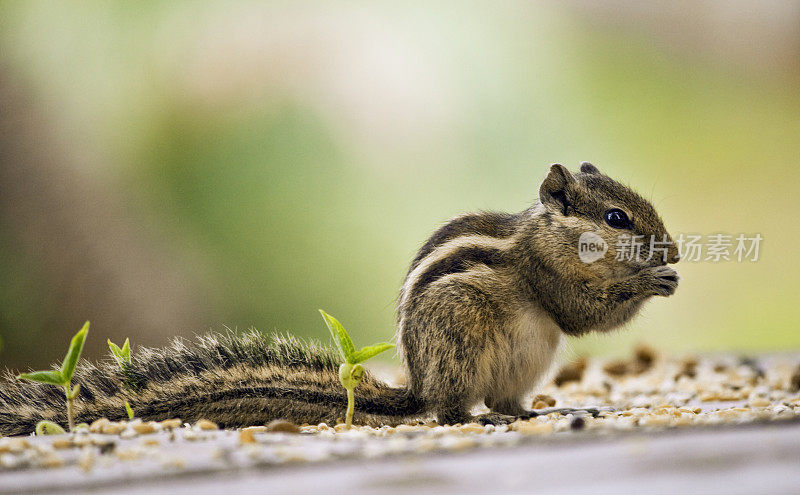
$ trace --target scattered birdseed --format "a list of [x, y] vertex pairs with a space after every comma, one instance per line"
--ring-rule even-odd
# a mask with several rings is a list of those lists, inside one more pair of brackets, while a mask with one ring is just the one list
[[[533, 402], [534, 404], [543, 403], [545, 407], [541, 407], [541, 408], [552, 407], [556, 406], [556, 399], [548, 395], [543, 394], [539, 394], [534, 397]], [[540, 410], [540, 407], [533, 407]]]
[[54, 453], [50, 453], [42, 456], [38, 461], [39, 465], [44, 468], [56, 468], [64, 466], [64, 459], [59, 455]]
[[196, 431], [189, 429], [184, 429], [182, 433], [183, 440], [194, 441], [198, 440], [202, 438]]
[[77, 464], [85, 473], [91, 471], [95, 464], [96, 458], [95, 454], [94, 449], [90, 448], [84, 448], [81, 452], [80, 456], [78, 457]]
[[798, 364], [796, 368], [792, 374], [790, 378], [790, 386], [789, 388], [791, 392], [800, 392], [800, 364]]
[[8, 453], [3, 453], [5, 454], [0, 454], [0, 467], [8, 469], [14, 469], [18, 467], [21, 463], [20, 459], [16, 456]]
[[468, 423], [459, 427], [459, 431], [463, 433], [474, 433], [481, 434], [486, 432], [484, 426], [477, 423]]
[[[351, 458], [466, 450], [484, 447], [509, 447], [525, 442], [554, 441], [577, 434], [590, 435], [612, 432], [647, 431], [800, 419], [800, 390], [794, 389], [793, 377], [799, 373], [797, 356], [742, 360], [729, 356], [668, 358], [641, 346], [620, 367], [621, 375], [607, 374], [614, 366], [607, 361], [582, 359], [565, 367], [552, 383], [544, 384], [524, 400], [545, 414], [506, 425], [438, 425], [431, 416], [408, 424], [375, 428], [359, 425], [346, 429], [343, 424], [298, 425], [282, 420], [232, 431], [218, 430], [216, 424], [203, 419], [186, 429], [179, 418], [157, 422], [130, 421], [112, 422], [104, 417], [78, 432], [57, 436], [0, 438], [0, 473], [12, 469], [76, 468], [89, 472], [123, 463], [152, 464], [158, 469], [194, 469], [196, 465], [245, 467]], [[473, 414], [490, 412], [485, 407], [475, 407]], [[270, 435], [266, 432], [298, 433], [302, 435]], [[584, 411], [588, 408], [596, 408], [596, 418]], [[563, 412], [546, 410], [557, 405]]]
[[9, 439], [8, 446], [8, 451], [12, 453], [21, 453], [30, 447], [30, 444], [25, 438], [15, 437]]
[[614, 360], [606, 363], [603, 367], [603, 371], [607, 374], [616, 377], [620, 377], [629, 373], [630, 369], [628, 361], [624, 360]]
[[81, 448], [92, 444], [92, 438], [88, 435], [83, 434], [79, 435], [75, 435], [73, 441], [76, 447]]
[[239, 442], [243, 444], [252, 444], [256, 443], [255, 436], [255, 432], [250, 428], [244, 428], [239, 431]]
[[126, 424], [109, 422], [102, 425], [100, 432], [104, 434], [115, 435], [119, 434], [126, 429]]
[[[277, 419], [272, 421], [266, 425], [266, 431], [271, 432], [294, 433], [301, 433], [300, 427], [293, 423], [285, 420]], [[325, 431], [329, 429], [325, 423], [321, 423], [318, 427], [320, 431]]]
[[133, 430], [138, 434], [150, 434], [156, 432], [158, 423], [152, 422], [142, 422], [133, 424], [132, 425]]
[[215, 423], [209, 420], [201, 419], [196, 422], [196, 427], [202, 430], [207, 431], [218, 430], [219, 426]]
[[162, 465], [164, 468], [171, 469], [184, 469], [186, 466], [186, 461], [183, 457], [172, 456], [163, 460]]
[[694, 379], [697, 375], [697, 371], [698, 359], [694, 356], [689, 356], [680, 361], [680, 370], [674, 378], [676, 382], [680, 377], [684, 376], [690, 379]]
[[161, 421], [160, 424], [163, 429], [172, 429], [179, 428], [183, 425], [182, 421], [178, 418], [173, 418], [175, 419], [170, 419]]
[[134, 460], [139, 458], [142, 454], [141, 450], [137, 448], [130, 448], [124, 449], [116, 450], [115, 455], [121, 460]]
[[56, 438], [51, 443], [52, 447], [56, 449], [69, 449], [75, 446], [74, 442], [69, 438]]
[[541, 435], [548, 434], [553, 432], [553, 423], [535, 423], [531, 421], [517, 421], [511, 424], [511, 428], [515, 431], [527, 435]]
[[657, 358], [657, 352], [651, 347], [645, 344], [638, 344], [634, 350], [634, 355], [635, 371], [637, 374], [642, 373], [650, 369], [654, 364]]
[[587, 363], [587, 359], [584, 357], [580, 357], [575, 362], [564, 365], [561, 368], [554, 378], [554, 384], [559, 387], [567, 383], [574, 382], [581, 382]]
[[[758, 397], [758, 398], [751, 399], [748, 404], [751, 407], [755, 408], [766, 407], [770, 405], [771, 404], [770, 400], [762, 397]], [[747, 411], [747, 409], [743, 410]]]
[[420, 431], [420, 426], [415, 426], [404, 424], [402, 424], [397, 426], [393, 429], [398, 433], [406, 433], [411, 432]]
[[101, 433], [103, 426], [110, 423], [110, 419], [104, 417], [96, 420], [91, 423], [88, 430], [92, 433]]
[[440, 443], [439, 446], [445, 450], [458, 452], [470, 449], [476, 446], [476, 441], [471, 437], [467, 436], [461, 437], [449, 436], [443, 438]]

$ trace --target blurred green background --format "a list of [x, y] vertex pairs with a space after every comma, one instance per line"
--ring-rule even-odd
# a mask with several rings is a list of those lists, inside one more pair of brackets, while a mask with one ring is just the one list
[[629, 1], [457, 3], [199, 2], [69, 3], [0, 1], [0, 358], [6, 367], [40, 366], [61, 358], [69, 337], [87, 319], [93, 322], [86, 353], [93, 358], [105, 352], [105, 338], [159, 346], [172, 336], [232, 328], [288, 331], [328, 339], [317, 307], [336, 315], [360, 343], [393, 336], [395, 298], [415, 249], [446, 219], [462, 212], [483, 209], [518, 211], [530, 205], [551, 162], [574, 168], [585, 159], [654, 200], [671, 233], [759, 233], [764, 237], [758, 262], [680, 263], [682, 282], [675, 298], [654, 300], [624, 331], [569, 341], [569, 353], [622, 354], [637, 340], [675, 351], [800, 349], [798, 294], [800, 222], [796, 213], [800, 167], [800, 6], [794, 2], [698, 2], [663, 5]]

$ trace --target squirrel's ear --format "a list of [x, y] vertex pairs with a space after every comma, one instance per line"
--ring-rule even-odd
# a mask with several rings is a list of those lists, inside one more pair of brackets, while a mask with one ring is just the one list
[[580, 167], [580, 171], [584, 173], [591, 174], [600, 174], [600, 172], [598, 168], [591, 163], [589, 162], [582, 162]]
[[570, 202], [569, 197], [567, 192], [568, 186], [576, 182], [573, 176], [566, 167], [560, 164], [553, 164], [547, 176], [542, 183], [539, 190], [539, 196], [540, 200], [546, 207], [560, 211], [566, 216]]

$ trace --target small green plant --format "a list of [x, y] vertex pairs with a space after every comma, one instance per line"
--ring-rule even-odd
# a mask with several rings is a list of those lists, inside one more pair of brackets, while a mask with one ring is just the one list
[[[107, 340], [108, 345], [113, 357], [124, 373], [127, 367], [131, 365], [131, 360], [130, 343], [127, 337], [121, 348], [108, 339]], [[125, 400], [124, 405], [128, 418], [133, 420], [134, 416], [134, 413], [128, 401]]]
[[383, 342], [356, 350], [348, 333], [337, 319], [320, 309], [321, 314], [344, 361], [339, 367], [339, 378], [341, 383], [346, 390], [348, 402], [346, 414], [346, 425], [349, 429], [352, 425], [355, 403], [354, 391], [363, 378], [364, 369], [361, 363], [393, 347], [394, 344]]
[[[71, 381], [82, 351], [89, 328], [88, 320], [72, 339], [68, 350], [60, 369], [56, 370], [39, 371], [21, 374], [16, 378], [63, 387], [65, 393], [67, 413], [68, 425], [70, 431], [74, 430], [74, 418], [73, 403], [78, 394], [80, 389], [80, 385], [71, 386]], [[48, 429], [53, 430], [52, 426], [55, 423], [45, 422], [40, 422], [37, 426], [37, 431], [48, 432]]]
[[66, 433], [64, 429], [59, 425], [55, 423], [48, 421], [43, 420], [37, 423], [35, 430], [37, 436], [46, 435], [53, 435], [62, 434]]
[[125, 341], [121, 348], [108, 339], [107, 340], [108, 345], [112, 353], [112, 355], [121, 368], [124, 369], [126, 365], [131, 365], [130, 344], [128, 337]]

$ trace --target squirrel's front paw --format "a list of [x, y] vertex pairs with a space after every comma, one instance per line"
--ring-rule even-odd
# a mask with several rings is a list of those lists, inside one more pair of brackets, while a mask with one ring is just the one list
[[677, 271], [670, 267], [666, 266], [648, 267], [641, 271], [640, 275], [644, 277], [645, 282], [647, 286], [646, 289], [650, 295], [669, 296], [675, 293], [680, 278]]

